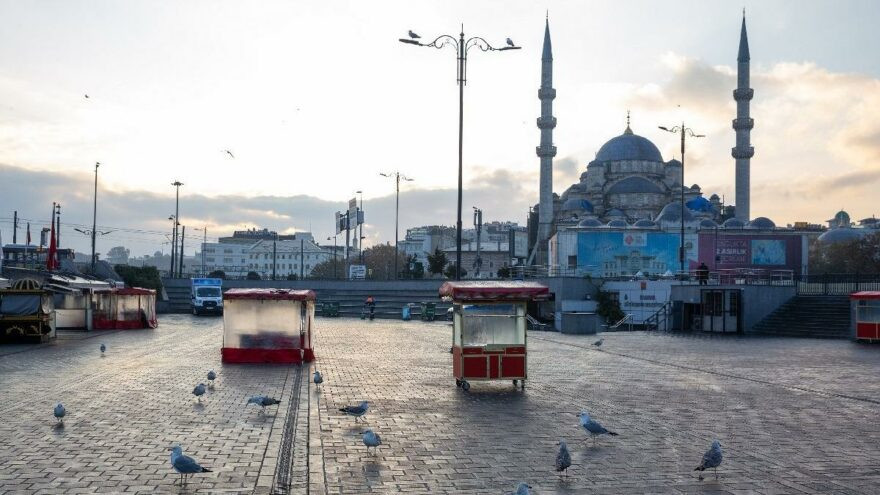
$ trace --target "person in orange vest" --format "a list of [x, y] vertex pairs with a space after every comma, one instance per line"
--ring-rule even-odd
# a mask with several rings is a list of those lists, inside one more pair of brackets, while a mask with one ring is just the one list
[[367, 300], [366, 298], [365, 306], [369, 311], [369, 318], [372, 320], [374, 317], [375, 301], [372, 295], [368, 295]]

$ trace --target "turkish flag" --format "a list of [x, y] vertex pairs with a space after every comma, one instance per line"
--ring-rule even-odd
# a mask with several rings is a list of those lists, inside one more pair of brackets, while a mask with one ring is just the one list
[[57, 250], [55, 232], [55, 205], [53, 202], [53, 212], [50, 233], [50, 240], [48, 249], [46, 265], [47, 269], [52, 270], [58, 269]]

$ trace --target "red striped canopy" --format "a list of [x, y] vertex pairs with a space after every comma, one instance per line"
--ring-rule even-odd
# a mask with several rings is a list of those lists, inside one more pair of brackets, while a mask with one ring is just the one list
[[450, 298], [455, 301], [514, 301], [543, 300], [549, 298], [549, 289], [545, 286], [534, 282], [512, 281], [458, 281], [444, 283], [439, 290], [440, 297]]
[[224, 300], [231, 299], [246, 300], [244, 299], [257, 300], [283, 300], [312, 301], [316, 301], [316, 295], [314, 291], [309, 290], [276, 289], [270, 288], [241, 288], [237, 289], [230, 289], [223, 293]]

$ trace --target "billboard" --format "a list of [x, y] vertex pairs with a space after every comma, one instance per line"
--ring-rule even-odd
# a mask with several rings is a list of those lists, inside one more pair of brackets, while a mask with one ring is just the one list
[[512, 258], [524, 258], [528, 256], [528, 231], [520, 231], [511, 229], [509, 232], [509, 236], [508, 243], [510, 252], [509, 255]]
[[[676, 233], [656, 232], [598, 232], [588, 231], [577, 233], [577, 268], [585, 274], [596, 277], [620, 277], [631, 276], [640, 272], [645, 276], [679, 272], [679, 259], [680, 235]], [[694, 269], [697, 265], [697, 234], [685, 234], [685, 269]]]
[[699, 233], [699, 240], [700, 261], [704, 262], [711, 269], [736, 269], [743, 268], [777, 270], [786, 269], [800, 273], [803, 256], [802, 249], [802, 235], [744, 234], [720, 233]]

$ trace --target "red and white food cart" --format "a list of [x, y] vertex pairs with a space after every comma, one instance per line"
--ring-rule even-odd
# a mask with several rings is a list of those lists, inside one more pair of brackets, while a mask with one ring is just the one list
[[131, 288], [112, 288], [95, 290], [92, 294], [93, 305], [92, 318], [92, 329], [135, 329], [156, 328], [158, 325], [156, 313], [156, 290], [133, 287]]
[[852, 308], [852, 334], [855, 339], [860, 341], [875, 342], [880, 342], [880, 291], [863, 291], [851, 294], [850, 297]]
[[527, 377], [526, 302], [546, 299], [550, 296], [548, 288], [537, 283], [509, 281], [444, 282], [439, 291], [440, 296], [453, 302], [453, 340], [452, 344], [453, 372], [457, 385], [466, 391], [470, 389], [469, 381], [510, 380], [524, 388], [524, 381]]
[[230, 289], [223, 294], [224, 306], [224, 323], [223, 346], [221, 350], [222, 361], [226, 363], [294, 363], [313, 361], [312, 331], [315, 313], [316, 294], [310, 290], [266, 289]]

